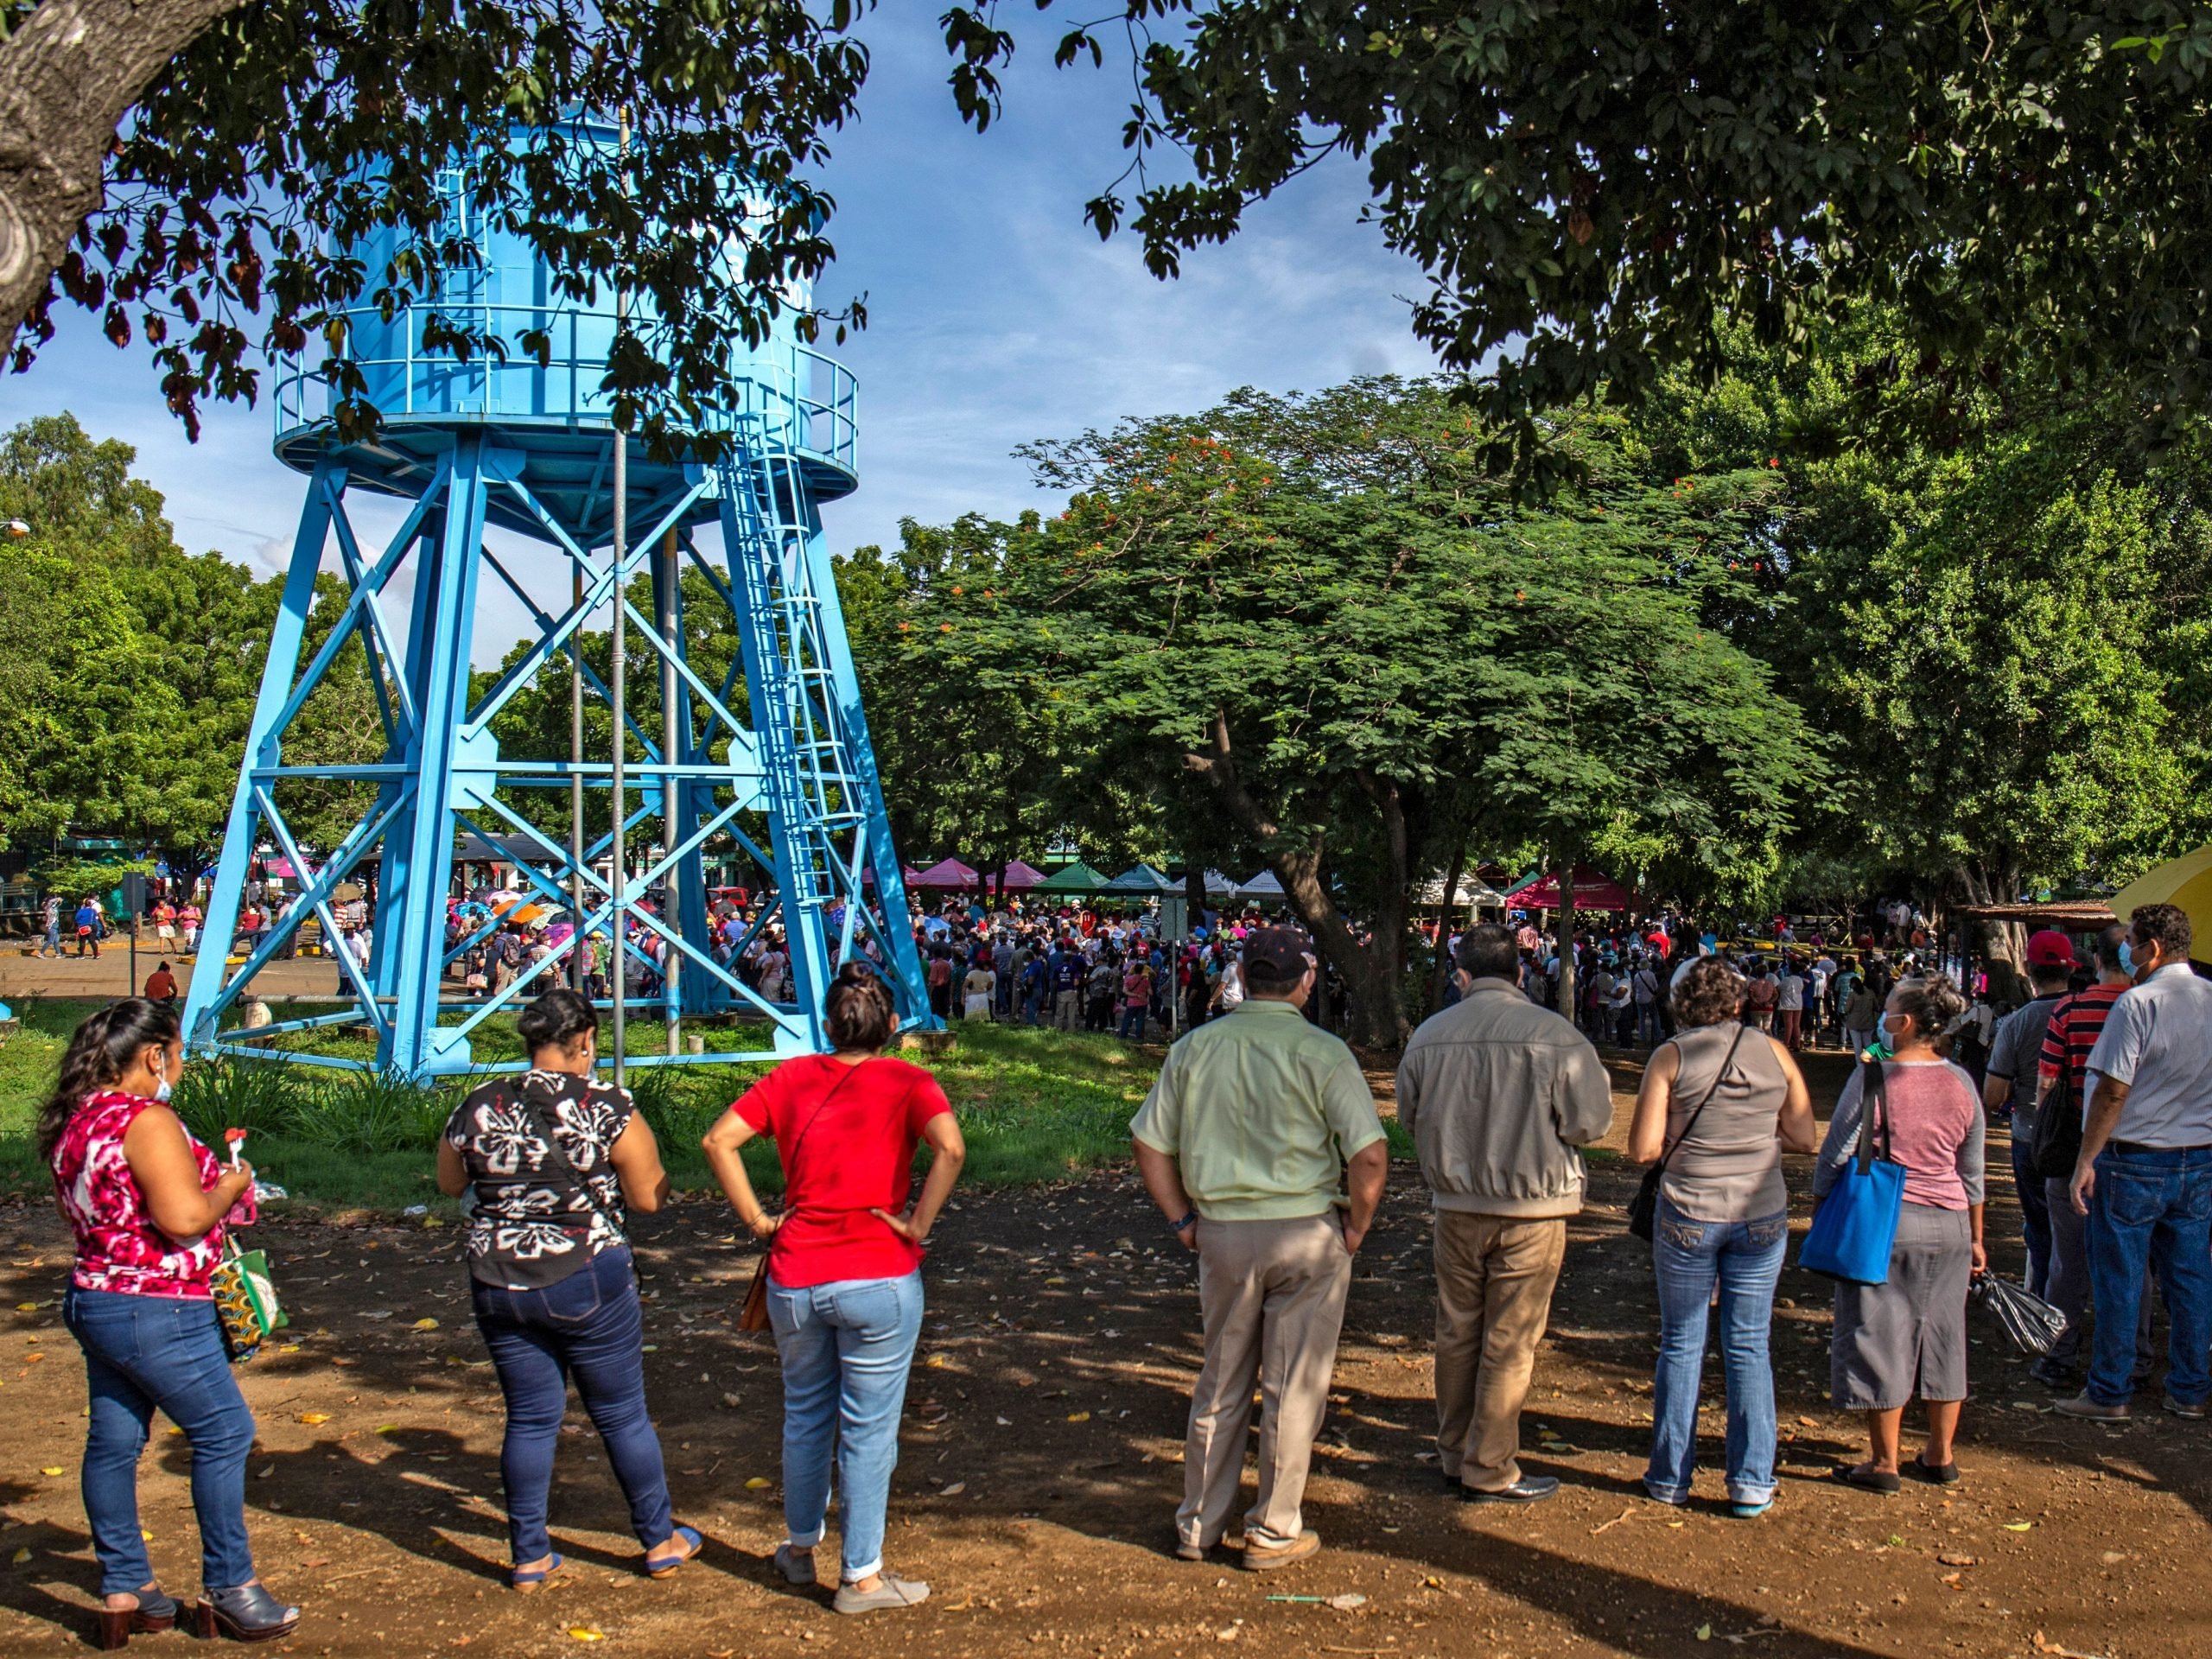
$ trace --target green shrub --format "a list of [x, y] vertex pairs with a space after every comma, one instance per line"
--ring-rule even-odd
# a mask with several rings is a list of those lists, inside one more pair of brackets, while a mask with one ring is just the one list
[[294, 1120], [292, 1131], [297, 1137], [326, 1147], [368, 1154], [432, 1149], [455, 1101], [447, 1089], [430, 1084], [411, 1082], [396, 1073], [342, 1072], [310, 1088]]

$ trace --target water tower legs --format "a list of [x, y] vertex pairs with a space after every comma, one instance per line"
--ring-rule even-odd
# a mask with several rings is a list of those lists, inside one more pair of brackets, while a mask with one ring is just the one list
[[[528, 487], [524, 457], [490, 429], [458, 432], [397, 537], [371, 559], [346, 515], [347, 467], [340, 453], [321, 457], [302, 512], [186, 1008], [187, 1033], [195, 1052], [264, 1053], [328, 1026], [367, 1026], [376, 1033], [374, 1059], [336, 1062], [423, 1077], [472, 1070], [472, 1031], [568, 976], [573, 939], [494, 994], [463, 985], [459, 965], [498, 925], [486, 918], [448, 942], [448, 903], [462, 836], [499, 837], [528, 900], [562, 909], [581, 891], [585, 932], [631, 938], [630, 981], [651, 968], [635, 942], [658, 935], [675, 970], [655, 998], [629, 997], [632, 1015], [726, 1011], [765, 1032], [750, 1058], [817, 1048], [832, 959], [868, 950], [880, 959], [907, 1025], [932, 1025], [826, 547], [802, 468], [756, 444], [714, 468], [690, 467], [631, 509], [634, 538], [616, 569], [601, 525], [563, 523]], [[632, 847], [652, 847], [619, 884], [602, 870], [612, 836], [590, 835], [580, 868], [568, 848], [569, 794], [579, 780], [606, 820], [610, 772], [605, 754], [571, 764], [565, 730], [545, 755], [503, 755], [493, 725], [519, 690], [578, 673], [588, 703], [608, 707], [607, 687], [575, 648], [584, 626], [601, 627], [620, 594], [638, 661], [632, 682], [675, 691], [658, 733], [627, 721], [634, 760], [625, 805]], [[708, 858], [758, 870], [744, 885], [772, 887], [791, 958], [793, 989], [771, 1004], [715, 957], [703, 874]], [[365, 653], [385, 741], [376, 762], [327, 763], [286, 755], [309, 698], [354, 641]], [[246, 1044], [229, 1027], [247, 982], [314, 918], [332, 950], [334, 1011], [283, 1016]], [[480, 696], [472, 696], [473, 622], [488, 577], [512, 590], [535, 620], [537, 634]], [[298, 899], [289, 915], [251, 940], [235, 969], [226, 961], [253, 860], [264, 847], [291, 861]], [[681, 575], [686, 561], [731, 613], [742, 650], [726, 674], [689, 660]], [[537, 593], [482, 542], [489, 502], [510, 522], [526, 513], [569, 567]], [[359, 812], [321, 848], [300, 843], [293, 791], [346, 789]], [[338, 946], [337, 887], [373, 880], [372, 949], [365, 967]], [[346, 589], [344, 605], [311, 654], [316, 575], [334, 540]], [[687, 525], [718, 515], [726, 546], [719, 570], [692, 542]], [[663, 1031], [644, 1027], [632, 1065], [667, 1061]], [[394, 627], [395, 578], [414, 577], [404, 634]], [[664, 884], [672, 902], [659, 914], [645, 907], [647, 889]], [[650, 617], [629, 599], [633, 587], [654, 590]]]

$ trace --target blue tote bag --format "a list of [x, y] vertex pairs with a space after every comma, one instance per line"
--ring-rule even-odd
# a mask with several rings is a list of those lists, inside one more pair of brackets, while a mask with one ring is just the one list
[[1891, 1156], [1883, 1063], [1869, 1058], [1862, 1069], [1862, 1116], [1855, 1153], [1817, 1209], [1800, 1254], [1800, 1267], [1840, 1280], [1869, 1285], [1885, 1283], [1902, 1207], [1905, 1168]]

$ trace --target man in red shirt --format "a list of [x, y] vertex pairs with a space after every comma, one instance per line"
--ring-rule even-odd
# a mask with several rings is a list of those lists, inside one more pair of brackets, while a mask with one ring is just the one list
[[[2068, 1325], [2050, 1353], [2031, 1368], [2037, 1380], [2057, 1390], [2074, 1388], [2090, 1297], [2085, 1218], [2074, 1211], [2069, 1188], [2084, 1112], [2087, 1062], [2114, 1003], [2133, 981], [2120, 962], [2120, 947], [2129, 933], [2126, 924], [2113, 923], [2099, 934], [2093, 951], [2098, 975], [2095, 982], [2061, 1001], [2052, 1011], [2038, 1058], [2039, 1113], [2054, 1110], [2065, 1112], [2070, 1133], [2061, 1143], [2067, 1173], [2044, 1176], [2052, 1234], [2049, 1299], [2068, 1315]], [[2155, 1357], [2151, 1344], [2151, 1296], [2146, 1284], [2138, 1323], [2136, 1374], [2139, 1381], [2150, 1371]]]

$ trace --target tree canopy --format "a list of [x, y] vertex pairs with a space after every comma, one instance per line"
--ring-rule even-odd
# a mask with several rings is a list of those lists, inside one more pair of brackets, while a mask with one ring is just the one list
[[[282, 585], [212, 553], [188, 556], [175, 543], [158, 493], [130, 474], [134, 451], [116, 440], [95, 441], [68, 415], [35, 418], [0, 435], [0, 519], [21, 519], [30, 534], [0, 546], [0, 847], [41, 849], [69, 834], [112, 836], [189, 861], [213, 851], [227, 816]], [[306, 707], [290, 752], [296, 760], [372, 758], [382, 747], [365, 657], [351, 644]], [[332, 845], [334, 815], [347, 805], [322, 785], [289, 779], [279, 788], [291, 822], [316, 845]], [[342, 600], [333, 581], [324, 582], [310, 628], [310, 649], [324, 637]]]
[[1042, 480], [1071, 491], [1060, 516], [998, 529], [906, 624], [942, 681], [1011, 702], [1055, 728], [1089, 785], [1147, 783], [1186, 857], [1225, 849], [1265, 861], [1352, 982], [1370, 1039], [1395, 1041], [1413, 888], [1475, 824], [1491, 847], [1525, 843], [1571, 856], [1601, 847], [1718, 883], [1771, 867], [1796, 799], [1818, 773], [1812, 742], [1763, 669], [1700, 617], [1767, 528], [1771, 475], [1751, 469], [1708, 486], [1649, 479], [1624, 452], [1618, 423], [1587, 418], [1559, 440], [1586, 451], [1592, 486], [1571, 501], [1524, 509], [1484, 474], [1473, 423], [1444, 386], [1370, 379], [1306, 397], [1243, 392], [1199, 415], [1139, 421], [1028, 450]]
[[[503, 331], [442, 296], [480, 257], [484, 228], [517, 233], [536, 251], [562, 296], [602, 296], [619, 283], [639, 296], [632, 323], [615, 340], [607, 372], [620, 422], [663, 448], [728, 395], [730, 364], [786, 312], [809, 338], [823, 318], [803, 296], [831, 256], [825, 226], [835, 204], [808, 181], [866, 77], [867, 50], [846, 32], [864, 0], [770, 0], [733, 9], [715, 0], [602, 0], [589, 5], [495, 0], [393, 9], [338, 0], [170, 0], [143, 7], [122, 0], [5, 0], [0, 8], [0, 338], [27, 368], [65, 302], [93, 310], [118, 346], [142, 338], [153, 350], [170, 408], [194, 431], [202, 400], [254, 397], [262, 359], [319, 346], [340, 427], [358, 431], [376, 420], [352, 353], [347, 311], [420, 305], [429, 318], [423, 340], [464, 355], [545, 353], [552, 342], [541, 330]], [[630, 124], [622, 150], [577, 126], [578, 110]], [[391, 257], [371, 263], [362, 246], [376, 232], [391, 233]], [[455, 192], [472, 209], [467, 227], [448, 208]]]
[[[1126, 129], [1135, 200], [1116, 181], [1086, 208], [1103, 236], [1128, 222], [1154, 272], [1172, 275], [1188, 250], [1234, 235], [1249, 207], [1333, 152], [1363, 159], [1374, 216], [1390, 245], [1420, 260], [1433, 281], [1414, 322], [1448, 368], [1485, 372], [1475, 397], [1503, 435], [1493, 461], [1540, 449], [1549, 411], [1586, 398], [1638, 401], [1670, 370], [1720, 371], [1732, 327], [1804, 357], [1851, 301], [1893, 306], [1906, 346], [1901, 366], [1955, 400], [1985, 381], [2101, 382], [2120, 396], [2163, 444], [2212, 393], [2212, 347], [2199, 323], [2212, 294], [2205, 156], [2212, 140], [2212, 17], [2183, 0], [1916, 0], [1873, 9], [1852, 0], [1795, 0], [1787, 7], [1694, 0], [1658, 10], [1629, 0], [1128, 0], [1124, 16], [1069, 30], [1059, 59], [1103, 60], [1107, 27], [1129, 31], [1141, 94]], [[946, 40], [972, 79], [967, 107], [988, 114], [1013, 37], [980, 5], [950, 14]]]

